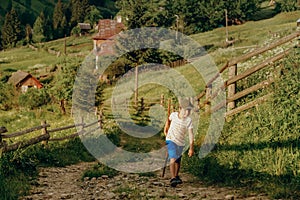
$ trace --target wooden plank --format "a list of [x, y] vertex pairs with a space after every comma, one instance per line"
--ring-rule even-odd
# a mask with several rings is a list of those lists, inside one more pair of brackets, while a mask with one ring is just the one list
[[206, 92], [206, 89], [203, 91], [198, 95], [197, 95], [196, 99], [198, 100], [205, 96]]
[[226, 83], [227, 86], [233, 83], [245, 78], [254, 73], [270, 65], [270, 64], [275, 62], [285, 57], [290, 51], [290, 49], [289, 49], [273, 57], [268, 59], [262, 63], [259, 64], [251, 68], [236, 76], [227, 80]]
[[24, 148], [30, 146], [34, 144], [36, 144], [42, 141], [48, 140], [49, 138], [49, 134], [45, 134], [38, 136], [34, 138], [32, 138], [29, 140], [16, 143], [8, 146], [4, 145], [3, 149], [2, 147], [2, 152], [6, 152], [13, 151], [15, 150]]
[[74, 138], [85, 133], [85, 131], [84, 130], [77, 132], [63, 137], [57, 138], [51, 138], [47, 141], [62, 141], [68, 139]]
[[84, 126], [84, 128], [86, 128], [94, 125], [100, 122], [102, 120], [98, 120], [96, 121], [91, 123]]
[[215, 112], [222, 108], [226, 107], [227, 102], [225, 101], [227, 100], [225, 100], [221, 102], [217, 105], [211, 109], [211, 113]]
[[253, 107], [266, 101], [272, 94], [271, 92], [270, 94], [268, 94], [259, 98], [257, 98], [257, 99], [246, 104], [229, 111], [226, 113], [226, 117], [228, 117], [236, 114], [246, 110]]
[[237, 93], [231, 97], [229, 97], [227, 98], [227, 102], [231, 102], [236, 100], [253, 92], [258, 90], [262, 88], [268, 87], [270, 84], [274, 82], [274, 79], [268, 79], [270, 80], [265, 80], [257, 84], [242, 91]]
[[219, 71], [210, 81], [208, 81], [207, 85], [209, 85], [213, 83], [219, 76], [219, 74], [224, 72], [227, 68], [233, 65], [237, 64], [250, 58], [254, 56], [258, 55], [274, 48], [292, 40], [300, 36], [300, 31], [295, 32], [285, 37], [280, 39], [273, 43], [267, 46], [263, 47], [245, 55], [239, 57], [231, 61], [227, 61], [227, 63], [225, 63]]
[[[235, 95], [236, 91], [236, 83], [234, 82], [230, 84], [228, 84], [227, 88], [228, 86], [228, 91], [227, 93], [228, 97], [231, 97]], [[236, 65], [230, 66], [228, 72], [229, 79], [232, 78], [234, 78], [237, 74], [237, 63]], [[229, 110], [233, 110], [231, 109], [235, 108], [235, 103], [236, 102], [232, 101], [227, 104], [227, 109]]]
[[50, 133], [51, 132], [55, 132], [68, 129], [74, 128], [78, 126], [82, 126], [86, 125], [83, 123], [79, 123], [81, 124], [76, 124], [63, 127], [52, 129], [47, 131]]
[[17, 132], [10, 134], [3, 134], [1, 135], [3, 139], [4, 138], [10, 138], [19, 136], [35, 131], [48, 127], [50, 127], [50, 125], [48, 124], [44, 124], [46, 125], [42, 125], [38, 126], [25, 130], [18, 132]]
[[274, 48], [290, 41], [299, 36], [300, 36], [300, 31], [297, 31], [287, 36], [282, 38], [271, 44], [256, 50], [252, 52], [239, 57], [235, 59], [230, 61], [228, 65], [228, 67], [229, 67], [236, 64], [246, 60], [254, 56], [256, 56]]

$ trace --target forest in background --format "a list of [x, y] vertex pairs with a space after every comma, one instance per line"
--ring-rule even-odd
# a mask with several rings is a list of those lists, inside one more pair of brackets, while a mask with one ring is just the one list
[[[93, 0], [49, 0], [43, 1], [39, 0], [35, 1], [29, 0], [8, 0], [0, 4], [0, 20], [1, 36], [0, 49], [9, 48], [34, 42], [38, 43], [60, 38], [74, 34], [78, 32], [77, 24], [85, 22], [95, 26], [99, 19], [112, 19], [117, 15], [123, 16], [123, 22], [128, 29], [150, 26], [159, 27], [166, 27], [189, 35], [214, 29], [218, 27], [225, 26], [225, 16], [224, 11], [227, 10], [228, 24], [231, 25], [241, 24], [246, 21], [255, 19], [258, 13], [261, 9], [261, 4], [266, 1], [260, 0], [251, 0], [239, 1], [241, 0], [228, 1], [222, 0], [218, 1], [212, 0], [208, 1], [202, 0], [185, 1], [171, 0], [153, 0], [149, 1], [143, 0], [105, 0], [101, 1]], [[297, 10], [297, 0], [277, 0], [274, 5], [269, 5], [275, 7], [274, 12], [269, 15], [274, 15], [277, 13]]]

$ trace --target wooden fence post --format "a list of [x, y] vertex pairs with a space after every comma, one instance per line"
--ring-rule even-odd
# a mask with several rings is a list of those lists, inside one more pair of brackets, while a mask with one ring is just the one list
[[8, 132], [7, 131], [6, 127], [0, 127], [0, 149], [4, 147], [4, 149], [6, 144], [5, 141], [2, 140], [2, 133]]
[[98, 116], [98, 123], [101, 130], [102, 128], [102, 120], [103, 116], [102, 109], [101, 109]]
[[45, 127], [42, 129], [42, 135], [48, 135], [49, 136], [47, 140], [43, 141], [42, 142], [42, 146], [43, 144], [45, 148], [46, 147], [48, 146], [48, 140], [50, 137], [49, 133], [48, 133], [46, 125], [46, 121], [42, 121], [41, 124], [41, 125]]
[[160, 104], [163, 108], [164, 106], [164, 94], [161, 94]]
[[[228, 79], [230, 79], [236, 76], [237, 74], [237, 64], [234, 65], [228, 68], [229, 71], [228, 72]], [[229, 85], [228, 86], [228, 98], [232, 97], [235, 93], [236, 91], [236, 82], [233, 83]], [[234, 108], [235, 108], [235, 101], [234, 101], [227, 103], [227, 109], [228, 111]]]
[[205, 102], [206, 100], [205, 107], [205, 112], [208, 113], [210, 112], [210, 106], [211, 102], [210, 104], [212, 92], [212, 84], [211, 84], [207, 86], [206, 89], [206, 97]]
[[85, 127], [84, 121], [84, 117], [82, 115], [81, 119], [81, 123], [80, 130], [79, 132], [83, 132], [83, 131]]
[[144, 103], [144, 99], [145, 98], [141, 97], [141, 103], [140, 108], [141, 114], [143, 112], [145, 107]]

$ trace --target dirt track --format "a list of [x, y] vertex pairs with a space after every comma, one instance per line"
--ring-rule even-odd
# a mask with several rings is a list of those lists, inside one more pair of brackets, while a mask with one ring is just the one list
[[188, 200], [209, 199], [219, 200], [230, 199], [254, 200], [259, 199], [263, 200], [268, 199], [265, 195], [251, 195], [245, 196], [243, 191], [239, 189], [214, 187], [205, 185], [194, 177], [188, 174], [181, 174], [184, 183], [174, 188], [170, 187], [169, 182], [169, 175], [167, 170], [165, 178], [161, 178], [159, 173], [152, 177], [140, 176], [137, 174], [129, 174], [121, 173], [113, 178], [109, 178], [105, 175], [99, 178], [85, 179], [81, 179], [83, 171], [95, 165], [95, 162], [91, 163], [81, 163], [61, 168], [40, 168], [37, 183], [33, 185], [29, 195], [21, 198], [23, 200], [37, 200], [54, 199], [52, 200], [63, 199], [90, 200], [107, 199], [184, 199]]

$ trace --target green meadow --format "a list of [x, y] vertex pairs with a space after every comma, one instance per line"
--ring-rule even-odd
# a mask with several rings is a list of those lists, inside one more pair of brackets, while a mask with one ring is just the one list
[[[300, 102], [299, 87], [299, 48], [294, 48], [291, 54], [283, 61], [275, 63], [278, 76], [275, 83], [266, 90], [273, 93], [272, 97], [265, 103], [236, 115], [226, 120], [219, 139], [212, 152], [200, 160], [196, 155], [192, 158], [184, 157], [184, 169], [203, 180], [208, 184], [217, 184], [222, 186], [241, 187], [245, 188], [245, 193], [267, 193], [271, 199], [298, 199], [300, 195], [300, 190], [299, 111]], [[50, 142], [47, 148], [37, 145], [2, 155], [0, 159], [0, 195], [6, 199], [16, 199], [27, 192], [30, 185], [36, 176], [38, 166], [62, 166], [82, 161], [90, 161], [94, 158], [87, 152], [79, 139], [62, 142]], [[296, 21], [300, 15], [300, 11], [288, 13], [281, 13], [271, 18], [260, 20], [256, 19], [241, 25], [228, 27], [228, 35], [230, 39], [235, 41], [232, 46], [225, 47], [226, 31], [224, 26], [211, 31], [190, 36], [206, 49], [218, 68], [222, 67], [226, 62], [259, 47], [262, 47], [297, 30]], [[17, 70], [24, 70], [36, 75], [48, 73], [56, 66], [61, 67], [79, 65], [94, 47], [91, 36], [68, 37], [67, 38], [35, 45], [36, 50], [27, 46], [11, 49], [0, 52], [0, 73], [2, 79]], [[32, 110], [20, 107], [6, 111], [0, 111], [0, 125], [6, 127], [10, 133], [40, 125], [42, 120], [46, 120], [53, 128], [65, 126], [74, 123], [71, 113], [72, 104], [70, 100], [66, 105], [67, 114], [63, 115], [60, 111], [59, 104], [54, 102]], [[102, 91], [104, 115], [104, 123], [106, 119], [105, 132], [113, 135], [119, 146], [131, 151], [140, 151], [139, 147], [143, 145], [143, 151], [150, 151], [154, 148], [159, 148], [164, 139], [159, 135], [151, 142], [129, 137], [118, 128], [111, 118], [111, 97], [117, 83], [113, 81], [112, 85], [106, 85]], [[203, 91], [205, 84], [202, 77], [196, 73], [194, 68], [189, 64], [175, 69], [180, 76], [184, 76], [189, 82], [197, 93]], [[148, 99], [159, 99], [163, 93], [166, 99], [171, 98], [175, 95], [163, 86], [155, 84], [148, 84], [139, 88], [139, 96]], [[200, 110], [200, 118], [198, 130], [195, 130], [197, 147], [195, 152], [198, 152], [208, 128], [211, 117]], [[149, 111], [141, 112], [132, 110], [131, 117], [137, 122], [148, 123]], [[158, 82], [164, 80], [164, 74], [160, 73], [152, 77], [143, 77], [144, 81], [150, 80]], [[263, 74], [259, 74], [249, 80], [238, 84], [241, 88], [251, 86], [256, 78]], [[252, 64], [258, 61], [254, 59], [246, 63], [240, 66], [246, 69]], [[243, 98], [238, 104], [253, 98], [257, 94], [253, 94], [249, 97]], [[266, 59], [271, 53], [266, 51], [259, 60]], [[59, 76], [60, 70], [53, 72], [53, 76]], [[70, 134], [74, 130], [60, 134]], [[266, 70], [258, 73], [267, 73], [270, 71]], [[271, 11], [266, 9], [265, 11], [272, 15]], [[98, 172], [87, 172], [92, 175]], [[257, 13], [258, 18], [263, 13]], [[101, 167], [101, 170], [111, 170]], [[67, 153], [69, 157], [62, 156]]]

